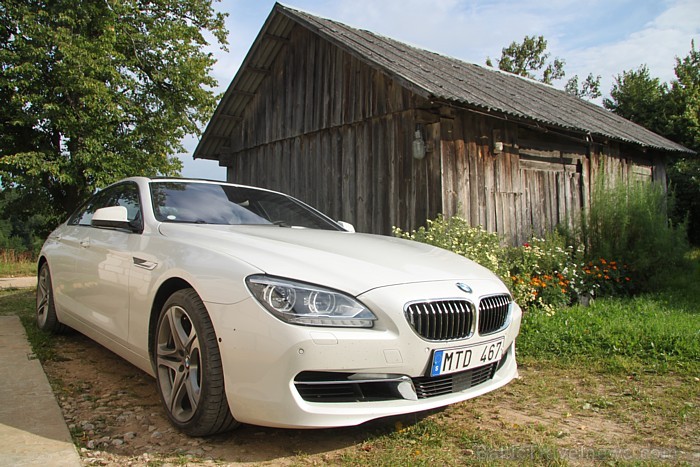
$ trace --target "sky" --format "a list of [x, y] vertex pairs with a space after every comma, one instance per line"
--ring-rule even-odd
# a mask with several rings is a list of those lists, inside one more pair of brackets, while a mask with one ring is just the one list
[[[687, 56], [693, 39], [700, 48], [700, 0], [366, 0], [286, 0], [284, 5], [399, 40], [406, 43], [465, 61], [483, 65], [487, 57], [500, 58], [502, 48], [514, 41], [521, 42], [526, 35], [545, 36], [551, 56], [565, 59], [566, 78], [555, 85], [562, 87], [568, 78], [578, 74], [580, 81], [590, 73], [601, 76], [601, 91], [607, 96], [618, 74], [646, 63], [652, 76], [668, 83], [674, 79], [675, 58]], [[228, 87], [275, 3], [271, 0], [222, 0], [213, 6], [218, 11], [227, 12], [228, 52], [214, 46], [208, 48], [218, 60], [212, 71], [220, 86], [214, 92], [221, 93]], [[192, 154], [199, 139], [196, 135], [183, 140], [187, 153], [179, 155], [184, 164], [182, 176], [225, 180], [225, 170], [214, 161], [192, 160]]]

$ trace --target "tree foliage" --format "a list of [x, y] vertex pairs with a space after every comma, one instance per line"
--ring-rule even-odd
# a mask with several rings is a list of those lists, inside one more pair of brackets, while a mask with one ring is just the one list
[[574, 75], [571, 79], [568, 80], [565, 86], [565, 91], [570, 94], [583, 99], [596, 99], [601, 97], [600, 86], [601, 75], [594, 76], [591, 72], [579, 86], [579, 79], [578, 75]]
[[[522, 43], [518, 43], [514, 41], [507, 47], [503, 48], [501, 58], [497, 60], [497, 66], [501, 70], [540, 81], [549, 84], [556, 80], [563, 78], [565, 75], [564, 69], [565, 61], [557, 57], [549, 61], [550, 54], [546, 52], [547, 46], [547, 42], [543, 36], [525, 36]], [[486, 64], [489, 66], [493, 66], [491, 59], [487, 57]]]
[[675, 137], [677, 141], [700, 153], [700, 51], [697, 50], [693, 41], [688, 55], [682, 59], [676, 58], [675, 74], [676, 78], [671, 84], [669, 95], [669, 111], [670, 133]]
[[696, 245], [700, 245], [700, 88], [700, 53], [692, 41], [690, 53], [682, 59], [676, 58], [675, 74], [676, 78], [671, 84], [669, 95], [669, 137], [694, 150], [698, 153], [693, 157], [687, 157], [679, 159], [670, 167], [669, 176], [674, 187], [678, 209], [675, 214], [678, 219], [687, 215], [690, 240]]
[[[497, 65], [500, 70], [550, 84], [565, 77], [565, 60], [556, 57], [549, 61], [551, 54], [547, 52], [547, 40], [542, 36], [525, 36], [522, 43], [512, 42], [509, 46], [502, 49], [501, 58], [497, 60]], [[600, 89], [600, 76], [595, 77], [590, 73], [580, 86], [577, 74], [568, 81], [565, 86], [566, 92], [580, 98], [595, 99], [601, 96]], [[493, 67], [492, 59], [487, 58], [486, 65]]]
[[[669, 85], [650, 75], [647, 67], [643, 65], [636, 70], [624, 71], [617, 76], [609, 99], [604, 99], [604, 106], [616, 113], [674, 141], [678, 142], [695, 151], [700, 153], [700, 53], [693, 42], [687, 56], [683, 58], [676, 58], [675, 73], [676, 77]], [[696, 245], [700, 245], [700, 162], [697, 155], [678, 159], [669, 166], [668, 174], [676, 197], [674, 216], [676, 223], [687, 219], [690, 240]]]
[[652, 78], [646, 65], [641, 65], [638, 69], [625, 71], [616, 76], [610, 93], [610, 97], [603, 100], [604, 107], [625, 118], [660, 134], [666, 134], [668, 129], [668, 120], [665, 109], [667, 102], [668, 86], [657, 78]]
[[2, 187], [12, 189], [15, 208], [44, 209], [51, 219], [62, 217], [93, 191], [125, 176], [137, 175], [178, 174], [181, 164], [173, 155], [182, 150], [181, 141], [185, 135], [194, 133], [208, 120], [216, 102], [211, 88], [217, 84], [210, 74], [215, 59], [202, 48], [207, 44], [204, 34], [209, 33], [223, 48], [227, 42], [224, 16], [214, 11], [210, 0], [5, 0], [0, 5], [0, 172]]

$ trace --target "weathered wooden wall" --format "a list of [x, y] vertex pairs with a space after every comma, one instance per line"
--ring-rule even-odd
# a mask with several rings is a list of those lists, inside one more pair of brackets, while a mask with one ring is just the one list
[[[576, 216], [590, 203], [591, 185], [600, 172], [620, 177], [665, 181], [664, 163], [656, 155], [643, 153], [631, 146], [615, 143], [585, 141], [583, 137], [539, 129], [423, 98], [358, 59], [303, 28], [297, 27], [259, 92], [254, 97], [231, 143], [232, 152], [221, 160], [228, 167], [227, 180], [287, 192], [335, 218], [353, 223], [359, 231], [389, 234], [393, 225], [406, 229], [417, 228], [439, 213], [462, 216], [477, 225], [502, 234], [513, 243], [523, 242], [532, 235], [542, 235], [562, 222], [571, 225]], [[424, 160], [413, 159], [411, 149], [416, 129], [422, 132], [428, 151]]]
[[415, 107], [422, 104], [422, 99], [377, 71], [303, 28], [296, 28], [282, 59], [275, 64], [271, 75], [255, 98], [232, 141], [232, 154], [223, 161], [228, 167], [227, 180], [287, 192], [337, 219], [353, 223], [359, 231], [389, 234], [393, 225], [420, 225], [441, 210], [439, 157], [436, 153], [422, 162], [411, 158], [411, 146], [416, 126]]
[[[549, 131], [538, 131], [516, 123], [506, 121], [461, 109], [451, 120], [442, 119], [441, 148], [443, 188], [443, 213], [448, 216], [459, 215], [469, 220], [471, 225], [480, 225], [489, 231], [501, 233], [513, 243], [521, 243], [533, 235], [541, 236], [561, 224], [573, 227], [582, 210], [590, 205], [592, 186], [598, 176], [605, 176], [609, 180], [639, 180], [666, 183], [665, 165], [660, 154], [648, 154], [630, 146], [616, 143], [596, 143]], [[496, 141], [503, 144], [496, 149]]]

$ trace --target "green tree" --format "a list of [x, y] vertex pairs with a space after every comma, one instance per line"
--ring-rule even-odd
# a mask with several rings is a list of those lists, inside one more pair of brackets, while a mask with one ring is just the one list
[[[692, 41], [690, 53], [682, 59], [676, 57], [675, 78], [670, 85], [650, 76], [648, 68], [644, 65], [636, 70], [624, 71], [617, 76], [609, 98], [604, 100], [604, 106], [610, 110], [655, 132], [680, 143], [695, 151], [700, 153], [700, 54]], [[677, 223], [687, 219], [689, 239], [696, 245], [700, 245], [700, 161], [697, 155], [678, 159], [669, 165], [668, 174], [676, 199], [672, 216]]]
[[[563, 78], [565, 74], [564, 70], [565, 60], [556, 57], [549, 63], [550, 54], [546, 52], [547, 46], [547, 42], [543, 36], [525, 36], [522, 43], [512, 42], [509, 46], [502, 49], [501, 58], [497, 60], [497, 66], [501, 70], [540, 81], [549, 84], [556, 80]], [[486, 64], [493, 67], [491, 59], [487, 57]]]
[[[549, 84], [564, 78], [565, 74], [564, 66], [566, 61], [557, 57], [549, 61], [551, 54], [547, 52], [547, 40], [542, 36], [525, 36], [522, 43], [512, 42], [509, 46], [502, 49], [501, 58], [497, 60], [497, 65], [500, 70], [537, 80]], [[577, 75], [568, 80], [565, 86], [565, 91], [580, 98], [594, 99], [600, 97], [600, 76], [595, 77], [590, 73], [579, 87], [579, 79]], [[494, 67], [491, 59], [487, 57], [486, 62], [488, 66]]]
[[670, 129], [669, 133], [675, 137], [677, 141], [696, 151], [700, 151], [700, 51], [696, 50], [694, 40], [691, 44], [691, 49], [687, 56], [682, 59], [676, 58], [675, 74], [676, 78], [671, 84], [669, 95], [669, 113]]
[[610, 92], [610, 97], [603, 100], [603, 105], [607, 109], [655, 132], [664, 135], [668, 134], [668, 118], [666, 114], [668, 91], [668, 86], [657, 78], [651, 78], [647, 65], [642, 65], [636, 70], [624, 71], [616, 76], [613, 86]]
[[212, 89], [217, 82], [209, 75], [215, 59], [202, 49], [207, 43], [204, 34], [210, 34], [222, 48], [226, 45], [225, 16], [213, 10], [212, 0], [4, 0], [0, 5], [0, 180], [3, 188], [11, 188], [19, 198], [12, 204], [26, 211], [46, 209], [47, 218], [54, 220], [63, 216], [94, 190], [125, 176], [138, 175], [177, 175], [182, 165], [173, 155], [182, 151], [181, 140], [185, 135], [195, 133], [209, 118], [216, 102]]
[[[675, 74], [676, 78], [671, 84], [668, 103], [669, 125], [669, 137], [700, 153], [700, 52], [695, 47], [695, 43], [691, 41], [691, 49], [687, 56], [682, 59], [676, 58]], [[674, 188], [677, 208], [674, 214], [677, 220], [687, 217], [689, 226], [689, 236], [692, 243], [700, 246], [700, 159], [697, 154], [693, 157], [685, 157], [676, 161], [669, 169], [669, 177]]]
[[600, 86], [601, 75], [594, 76], [591, 72], [579, 86], [579, 79], [578, 75], [574, 75], [571, 79], [568, 80], [565, 86], [565, 91], [570, 94], [583, 99], [596, 99], [601, 97]]

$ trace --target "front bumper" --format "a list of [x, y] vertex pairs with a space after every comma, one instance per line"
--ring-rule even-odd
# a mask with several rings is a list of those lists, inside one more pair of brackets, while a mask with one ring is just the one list
[[[426, 340], [417, 335], [404, 316], [404, 305], [411, 301], [461, 297], [477, 302], [480, 296], [507, 292], [500, 283], [493, 281], [471, 281], [472, 294], [467, 296], [456, 289], [453, 281], [384, 287], [367, 292], [358, 298], [376, 314], [378, 318], [373, 329], [350, 329], [297, 326], [281, 322], [266, 311], [252, 298], [234, 305], [206, 304], [219, 338], [228, 403], [235, 418], [241, 422], [267, 426], [317, 428], [356, 425], [376, 418], [428, 410], [472, 398], [501, 387], [517, 376], [515, 356], [515, 338], [519, 331], [522, 313], [516, 303], [511, 304], [507, 326], [502, 331], [482, 337], [477, 331], [467, 339], [435, 342]], [[490, 366], [433, 378], [429, 376], [433, 350], [480, 344], [500, 337], [504, 339], [502, 359]]]

